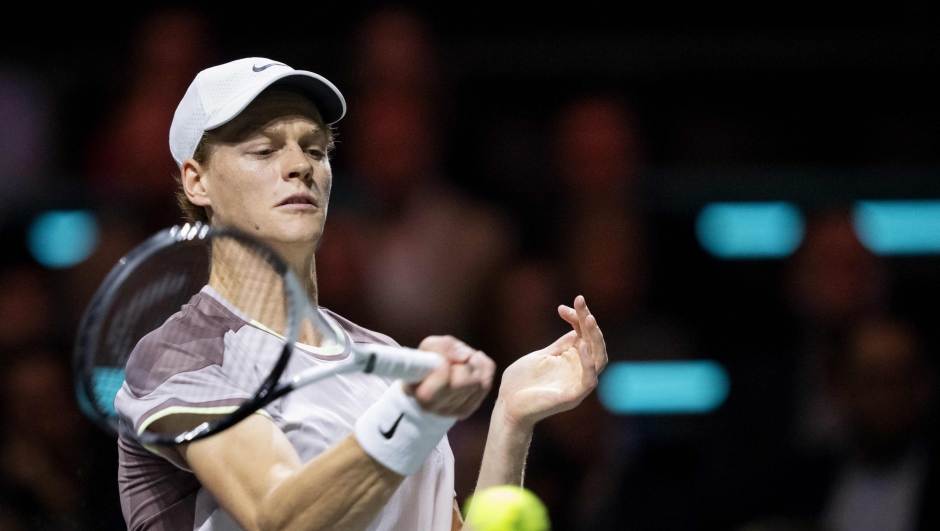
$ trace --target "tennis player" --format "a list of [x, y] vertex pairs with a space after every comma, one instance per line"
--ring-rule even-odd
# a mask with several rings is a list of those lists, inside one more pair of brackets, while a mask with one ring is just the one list
[[[452, 425], [477, 409], [490, 389], [496, 365], [486, 355], [450, 336], [426, 337], [419, 348], [440, 354], [446, 361], [418, 385], [409, 385], [363, 373], [343, 374], [293, 392], [219, 435], [171, 448], [145, 448], [130, 438], [121, 438], [119, 476], [123, 512], [130, 530], [354, 530], [445, 531], [463, 527], [454, 496], [454, 459], [445, 434]], [[333, 142], [330, 125], [344, 116], [346, 104], [340, 92], [323, 77], [262, 58], [247, 58], [211, 68], [198, 74], [178, 107], [170, 131], [170, 149], [181, 170], [181, 206], [190, 220], [238, 228], [273, 247], [304, 282], [314, 305], [317, 297], [314, 252], [324, 229], [332, 179], [329, 157]], [[125, 421], [139, 429], [231, 411], [257, 390], [256, 376], [234, 360], [243, 355], [246, 337], [276, 333], [253, 324], [233, 302], [253, 287], [219, 256], [214, 256], [209, 284], [163, 326], [141, 340], [128, 363], [126, 385], [114, 403]], [[525, 458], [536, 421], [576, 406], [596, 386], [597, 375], [607, 364], [605, 340], [581, 296], [571, 307], [559, 306], [559, 313], [574, 329], [545, 349], [524, 356], [505, 370], [492, 418], [477, 488], [522, 483]], [[309, 332], [303, 335], [287, 369], [287, 377], [315, 365], [345, 359], [346, 348]], [[365, 329], [321, 308], [325, 316], [349, 341], [397, 345], [391, 338]], [[277, 352], [249, 352], [250, 357], [277, 356]]]

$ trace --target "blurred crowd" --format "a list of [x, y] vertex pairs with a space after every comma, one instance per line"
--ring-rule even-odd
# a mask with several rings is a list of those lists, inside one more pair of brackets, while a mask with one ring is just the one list
[[[938, 460], [936, 347], [920, 316], [894, 306], [890, 267], [858, 242], [849, 211], [837, 204], [810, 214], [801, 248], [762, 280], [765, 289], [731, 300], [709, 283], [708, 271], [724, 266], [695, 248], [685, 257], [646, 195], [649, 165], [643, 125], [628, 96], [614, 91], [584, 92], [559, 103], [541, 126], [505, 119], [472, 126], [483, 134], [479, 179], [494, 192], [482, 195], [447, 173], [460, 115], [432, 27], [414, 11], [382, 10], [365, 16], [351, 37], [349, 68], [336, 80], [349, 102], [349, 115], [339, 124], [329, 221], [316, 258], [321, 305], [412, 347], [429, 334], [452, 334], [487, 352], [503, 369], [522, 355], [548, 345], [567, 330], [555, 309], [583, 293], [604, 332], [612, 361], [717, 359], [728, 369], [732, 384], [728, 401], [708, 415], [620, 416], [609, 413], [594, 394], [575, 410], [546, 420], [536, 427], [525, 482], [548, 506], [554, 530], [915, 530], [940, 529], [940, 464]], [[60, 142], [53, 94], [30, 71], [0, 68], [0, 331], [0, 531], [123, 529], [117, 496], [115, 444], [81, 415], [72, 387], [69, 361], [77, 320], [99, 282], [121, 256], [155, 230], [177, 223], [175, 168], [167, 147], [167, 132], [178, 101], [198, 70], [229, 58], [203, 30], [210, 23], [195, 12], [176, 10], [156, 12], [141, 26], [131, 47], [133, 58], [109, 110], [81, 139], [78, 177], [56, 181], [58, 159], [48, 149]], [[26, 220], [39, 209], [80, 203], [96, 211], [100, 241], [91, 257], [70, 268], [48, 271], [31, 259], [22, 240]], [[457, 498], [462, 501], [474, 488], [495, 391], [476, 415], [454, 427], [449, 436], [457, 461]], [[689, 128], [689, 162], [699, 153], [735, 149], [707, 128]], [[69, 201], [45, 197], [50, 186], [65, 191]], [[294, 67], [317, 70], [316, 57]], [[680, 309], [669, 302], [689, 299]]]

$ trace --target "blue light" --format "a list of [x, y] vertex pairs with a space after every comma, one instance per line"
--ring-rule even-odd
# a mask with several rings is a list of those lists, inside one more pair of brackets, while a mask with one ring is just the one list
[[724, 368], [715, 361], [702, 360], [696, 361], [622, 362], [612, 362], [601, 376], [598, 388], [599, 399], [608, 410], [616, 414], [699, 414], [711, 412], [721, 405], [727, 397], [730, 387], [730, 380]]
[[781, 258], [791, 254], [802, 241], [804, 226], [802, 215], [796, 206], [786, 202], [755, 202], [751, 203], [714, 203], [706, 205], [699, 214], [696, 223], [696, 234], [701, 245], [712, 254], [723, 259]]
[[93, 394], [96, 399], [101, 410], [107, 414], [112, 416], [117, 415], [114, 405], [114, 400], [118, 392], [123, 385], [125, 378], [125, 371], [117, 367], [99, 367], [94, 369], [93, 374]]
[[936, 254], [940, 253], [940, 200], [896, 200], [894, 201], [861, 201], [857, 203], [854, 212], [854, 220], [855, 230], [862, 243], [873, 252], [882, 255], [899, 255]]
[[87, 259], [94, 250], [98, 242], [98, 227], [94, 216], [88, 211], [75, 210], [73, 211], [48, 211], [36, 217], [29, 228], [28, 235], [28, 244], [30, 252], [39, 263], [50, 268], [63, 268], [73, 266]]

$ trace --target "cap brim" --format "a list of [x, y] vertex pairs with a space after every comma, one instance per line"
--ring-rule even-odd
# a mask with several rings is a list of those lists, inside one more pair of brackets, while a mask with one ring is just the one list
[[312, 72], [292, 70], [271, 78], [240, 95], [214, 114], [203, 129], [208, 130], [216, 128], [232, 120], [246, 108], [261, 92], [274, 85], [291, 87], [300, 91], [309, 96], [318, 109], [326, 124], [332, 124], [338, 122], [346, 113], [346, 102], [339, 90], [329, 81], [321, 76]]

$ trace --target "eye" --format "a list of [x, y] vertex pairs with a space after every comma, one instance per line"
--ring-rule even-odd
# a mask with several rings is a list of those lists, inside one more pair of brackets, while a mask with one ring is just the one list
[[317, 160], [322, 160], [325, 156], [325, 154], [321, 149], [317, 148], [307, 149], [308, 154]]
[[274, 153], [274, 149], [265, 148], [267, 149], [261, 149], [254, 152], [258, 155], [265, 156], [270, 155]]

